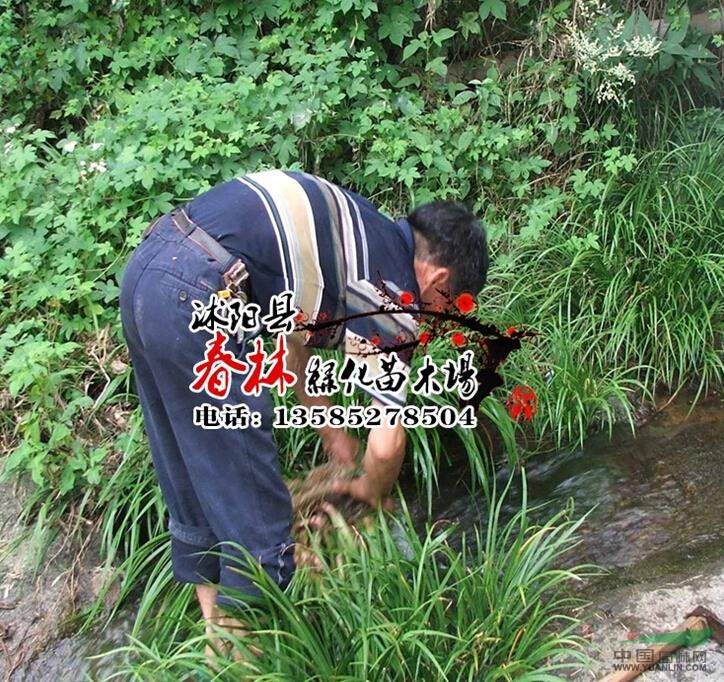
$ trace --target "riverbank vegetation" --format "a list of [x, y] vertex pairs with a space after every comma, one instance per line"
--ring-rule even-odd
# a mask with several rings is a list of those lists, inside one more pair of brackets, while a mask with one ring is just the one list
[[[531, 522], [525, 507], [508, 520], [501, 513], [507, 490], [500, 493], [489, 517], [490, 528], [480, 529], [476, 535], [451, 543], [454, 527], [430, 527], [419, 537], [406, 508], [393, 520], [380, 514], [370, 526], [354, 531], [340, 518], [336, 519], [336, 532], [314, 546], [323, 563], [319, 569], [301, 568], [289, 591], [283, 592], [260, 570], [254, 577], [262, 589], [261, 607], [247, 618], [252, 637], [239, 637], [221, 630], [220, 639], [239, 650], [242, 661], [219, 658], [220, 679], [241, 679], [248, 673], [255, 679], [318, 680], [507, 679], [543, 680], [585, 663], [578, 621], [570, 614], [582, 601], [569, 595], [568, 583], [581, 580], [584, 568], [562, 569], [555, 564], [560, 554], [575, 545], [580, 520], [572, 522], [569, 508], [552, 514], [544, 528]], [[167, 570], [156, 568], [168, 564], [167, 543], [160, 543], [147, 556], [151, 577], [141, 598], [142, 608], [155, 605], [137, 621], [133, 644], [113, 654], [126, 653], [128, 663], [117, 672], [117, 679], [173, 680], [178, 679], [205, 679], [209, 668], [204, 656], [204, 634], [191, 588], [171, 585]]]
[[[624, 421], [634, 426], [641, 406], [690, 384], [700, 396], [721, 386], [724, 375], [722, 221], [724, 118], [718, 105], [721, 88], [721, 18], [705, 2], [480, 0], [476, 2], [279, 0], [259, 3], [161, 2], [157, 0], [1, 2], [0, 222], [3, 256], [0, 266], [0, 389], [3, 477], [29, 480], [28, 521], [44, 527], [61, 522], [68, 532], [83, 533], [89, 519], [97, 522], [104, 560], [124, 567], [123, 596], [148, 586], [140, 610], [146, 624], [163, 611], [176, 628], [188, 628], [188, 594], [170, 589], [163, 504], [154, 481], [117, 312], [118, 283], [124, 263], [149, 220], [221, 180], [266, 167], [300, 168], [357, 190], [394, 216], [435, 197], [465, 200], [485, 220], [493, 259], [488, 283], [477, 304], [481, 321], [535, 332], [503, 367], [505, 385], [483, 401], [479, 431], [412, 431], [405, 476], [431, 505], [439, 468], [460, 452], [494, 512], [498, 498], [490, 488], [492, 443], [514, 464], [548, 448], [580, 444], [589, 432]], [[568, 641], [571, 632], [552, 623], [567, 612], [535, 591], [555, 569], [521, 550], [547, 538], [543, 530], [482, 529], [470, 575], [429, 528], [404, 556], [384, 522], [359, 545], [341, 543], [323, 577], [330, 595], [302, 576], [294, 587], [301, 606], [274, 594], [275, 621], [261, 637], [284, 655], [275, 670], [266, 658], [257, 664], [267, 680], [315, 660], [338, 676], [365, 679], [372, 661], [398, 661], [389, 679], [408, 679], [417, 669], [444, 679], [467, 679], [477, 665], [493, 679], [522, 679], [504, 666], [523, 655], [520, 670], [533, 670]], [[303, 472], [320, 452], [310, 433], [291, 430], [276, 435], [287, 475]], [[506, 386], [531, 385], [539, 399], [538, 413], [529, 424], [516, 424], [505, 411]], [[165, 629], [136, 650], [154, 672], [191, 649], [173, 649], [177, 632]], [[496, 599], [472, 604], [457, 620], [436, 601], [449, 589], [466, 603], [479, 598], [495, 575], [502, 576]], [[516, 591], [531, 602], [493, 635], [486, 624]], [[350, 589], [345, 576], [380, 586], [342, 604], [331, 593]], [[299, 614], [329, 628], [333, 619], [344, 624], [349, 639], [325, 630], [300, 634]], [[507, 565], [529, 557], [528, 574], [504, 587]], [[455, 352], [446, 338], [428, 346], [436, 360]], [[490, 651], [469, 646], [489, 636], [500, 640]], [[570, 522], [554, 516], [549, 525], [565, 536]], [[407, 624], [420, 638], [391, 636]], [[338, 644], [323, 652], [321, 634]], [[520, 539], [521, 556], [508, 554]], [[428, 559], [434, 550], [445, 568]]]

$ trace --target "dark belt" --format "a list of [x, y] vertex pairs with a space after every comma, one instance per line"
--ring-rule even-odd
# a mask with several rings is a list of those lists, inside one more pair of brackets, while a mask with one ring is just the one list
[[[237, 296], [243, 296], [246, 302], [250, 297], [250, 288], [249, 275], [244, 262], [233, 255], [191, 219], [181, 207], [173, 210], [170, 214], [175, 227], [181, 231], [185, 237], [196, 244], [221, 265], [224, 282], [229, 292]], [[149, 225], [143, 233], [142, 239], [146, 239], [164, 216], [161, 216]]]

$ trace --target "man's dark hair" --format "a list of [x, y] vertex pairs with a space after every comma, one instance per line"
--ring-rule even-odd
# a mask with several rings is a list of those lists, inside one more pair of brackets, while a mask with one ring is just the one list
[[488, 269], [488, 251], [485, 231], [482, 225], [464, 204], [451, 201], [436, 201], [421, 205], [413, 210], [407, 219], [414, 231], [416, 236], [421, 235], [426, 242], [427, 252], [424, 245], [416, 243], [416, 257], [431, 261], [440, 266], [450, 268], [450, 290], [453, 297], [464, 291], [468, 291], [475, 295], [481, 290], [485, 283]]

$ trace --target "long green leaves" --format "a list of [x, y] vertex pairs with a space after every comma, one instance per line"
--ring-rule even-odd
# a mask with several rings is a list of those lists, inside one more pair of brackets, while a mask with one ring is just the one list
[[[505, 367], [507, 380], [531, 383], [538, 393], [541, 407], [532, 427], [537, 446], [549, 438], [556, 444], [582, 440], [590, 429], [624, 419], [633, 425], [633, 405], [662, 388], [674, 393], [687, 383], [693, 383], [699, 395], [720, 384], [724, 375], [724, 255], [721, 250], [724, 237], [724, 127], [711, 125], [701, 139], [644, 154], [630, 174], [623, 173], [607, 184], [598, 199], [584, 198], [574, 203], [570, 214], [536, 241], [501, 255], [488, 289], [495, 318], [535, 330], [541, 335]], [[595, 164], [586, 172], [596, 174]], [[686, 118], [680, 125], [691, 125]]]
[[[488, 502], [488, 526], [450, 545], [453, 527], [430, 526], [418, 537], [406, 507], [398, 518], [380, 515], [369, 528], [354, 532], [338, 520], [337, 531], [324, 545], [316, 544], [323, 565], [319, 573], [300, 568], [287, 592], [283, 592], [259, 569], [253, 574], [263, 594], [263, 608], [247, 615], [252, 635], [241, 639], [222, 633], [240, 652], [245, 664], [219, 661], [217, 667], [228, 670], [214, 679], [204, 659], [200, 624], [180, 615], [189, 605], [187, 594], [176, 594], [175, 602], [161, 599], [161, 577], [152, 580], [144, 595], [136, 634], [142, 638], [124, 649], [131, 661], [118, 675], [121, 679], [192, 679], [317, 680], [532, 680], [557, 679], [565, 667], [584, 664], [571, 607], [577, 602], [569, 594], [570, 583], [580, 578], [584, 567], [558, 568], [558, 557], [576, 543], [576, 531], [581, 521], [573, 521], [570, 508], [551, 514], [541, 526], [529, 520], [524, 482], [521, 509], [508, 519], [502, 511], [510, 483], [501, 495], [492, 490]], [[261, 648], [261, 656], [252, 656], [249, 645]], [[186, 622], [185, 633], [174, 625]], [[153, 613], [142, 606], [153, 604]]]

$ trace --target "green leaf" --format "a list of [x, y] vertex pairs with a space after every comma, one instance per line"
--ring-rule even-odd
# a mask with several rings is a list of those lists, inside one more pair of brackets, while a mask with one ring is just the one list
[[45, 480], [44, 471], [45, 473], [45, 453], [42, 453], [35, 456], [30, 462], [29, 470], [33, 481], [38, 487], [43, 487]]
[[92, 485], [96, 485], [100, 483], [101, 477], [101, 471], [100, 467], [92, 467], [84, 472], [84, 477], [87, 482]]
[[447, 73], [447, 67], [443, 57], [437, 57], [426, 64], [425, 71], [432, 72], [442, 77], [444, 77]]
[[624, 24], [623, 29], [620, 36], [620, 41], [626, 41], [631, 39], [635, 35], [636, 27], [636, 12], [632, 12], [626, 20]]
[[78, 70], [82, 73], [87, 73], [87, 60], [86, 47], [84, 42], [79, 42], [75, 47], [73, 51], [74, 57], [74, 62]]
[[714, 59], [715, 55], [704, 47], [704, 46], [698, 43], [696, 43], [691, 45], [687, 46], [686, 51], [687, 55], [693, 58], [698, 59]]
[[678, 43], [674, 43], [664, 42], [661, 47], [661, 52], [672, 55], [687, 55], [687, 50]]
[[447, 41], [455, 35], [457, 32], [449, 28], [443, 28], [439, 30], [432, 32], [431, 36], [433, 41], [436, 45], [441, 46], [443, 42]]
[[620, 134], [617, 128], [611, 123], [607, 121], [603, 126], [600, 132], [601, 136], [607, 141], [612, 139]]
[[60, 91], [63, 86], [65, 79], [65, 72], [57, 67], [50, 70], [48, 81], [52, 89], [56, 92]]
[[575, 84], [564, 90], [563, 99], [564, 106], [569, 109], [574, 109], [576, 105], [578, 97], [577, 95], [578, 91], [578, 88]]
[[145, 189], [150, 189], [153, 185], [155, 181], [156, 177], [154, 170], [155, 169], [145, 166], [137, 171], [137, 176], [140, 181], [142, 185]]
[[642, 10], [638, 10], [637, 17], [637, 34], [645, 37], [652, 36], [654, 33], [651, 24], [646, 14]]
[[456, 95], [453, 101], [453, 105], [460, 105], [468, 102], [476, 98], [477, 94], [473, 91], [469, 90], [464, 90]]
[[48, 442], [48, 446], [51, 447], [55, 446], [59, 443], [66, 438], [71, 435], [71, 431], [66, 424], [62, 423], [58, 423], [54, 425], [52, 431], [51, 436]]
[[507, 12], [505, 2], [502, 0], [497, 0], [492, 3], [491, 12], [493, 16], [501, 20], [505, 20], [507, 17]]
[[413, 102], [408, 92], [402, 91], [394, 99], [395, 104], [405, 116], [416, 116], [420, 114], [420, 108], [417, 104]]
[[466, 11], [462, 15], [459, 21], [459, 26], [461, 30], [463, 38], [467, 39], [470, 34], [477, 35], [481, 34], [481, 28], [478, 14], [474, 12]]
[[582, 144], [587, 144], [596, 143], [599, 138], [599, 132], [592, 128], [590, 128], [582, 133], [581, 140]]
[[26, 460], [31, 451], [30, 445], [26, 442], [22, 442], [19, 446], [12, 451], [5, 461], [3, 469], [3, 479], [5, 475], [15, 470], [25, 463]]
[[549, 125], [546, 134], [546, 140], [550, 145], [554, 145], [558, 139], [559, 131], [560, 133], [558, 126], [554, 123]]
[[221, 35], [215, 40], [214, 49], [216, 53], [225, 55], [234, 58], [238, 58], [239, 52], [237, 45], [236, 40], [230, 36], [226, 35]]
[[405, 47], [403, 51], [402, 60], [403, 62], [408, 60], [412, 56], [422, 47], [422, 43], [418, 39], [414, 39], [409, 43]]
[[88, 0], [63, 0], [62, 6], [70, 8], [79, 13], [87, 14], [88, 10]]
[[395, 84], [395, 88], [406, 88], [412, 86], [419, 87], [420, 83], [420, 77], [416, 74], [411, 74], [413, 75], [406, 76], [398, 80]]
[[674, 58], [671, 54], [663, 53], [659, 55], [657, 65], [659, 72], [663, 72], [671, 68], [674, 64]]
[[273, 152], [276, 158], [278, 158], [281, 165], [286, 166], [293, 157], [296, 157], [296, 145], [297, 139], [293, 136], [288, 136], [276, 135], [274, 138]]
[[479, 13], [481, 20], [486, 20], [491, 15], [496, 18], [501, 20], [505, 20], [507, 15], [505, 0], [481, 0], [479, 9]]
[[471, 130], [465, 130], [461, 135], [458, 140], [457, 149], [462, 152], [466, 151], [472, 142], [475, 138], [475, 133]]
[[439, 155], [434, 158], [434, 165], [440, 170], [445, 173], [449, 173], [450, 174], [454, 173], [454, 169], [452, 165], [448, 159], [445, 156]]
[[92, 464], [97, 464], [101, 462], [106, 458], [108, 450], [106, 447], [97, 447], [92, 450], [89, 455], [89, 458]]
[[568, 154], [572, 148], [570, 143], [562, 139], [558, 139], [553, 145], [554, 153], [558, 156], [563, 156]]
[[692, 71], [699, 82], [713, 92], [717, 93], [720, 89], [712, 78], [707, 68], [699, 64], [695, 64], [692, 68]]
[[61, 475], [59, 487], [59, 492], [62, 496], [72, 490], [75, 484], [75, 480], [76, 478], [75, 473], [71, 464], [66, 464]]
[[401, 47], [405, 38], [411, 35], [414, 22], [418, 15], [406, 5], [400, 4], [398, 5], [393, 5], [388, 12], [379, 14], [379, 21], [378, 36], [381, 40], [387, 38], [396, 46]]
[[664, 46], [668, 44], [678, 44], [682, 42], [688, 31], [690, 20], [690, 13], [686, 4], [682, 4], [681, 8], [675, 17], [671, 21], [669, 27], [664, 36]]
[[560, 99], [560, 95], [552, 89], [547, 89], [542, 91], [539, 97], [538, 102], [538, 106], [545, 106], [549, 104], [558, 102]]

